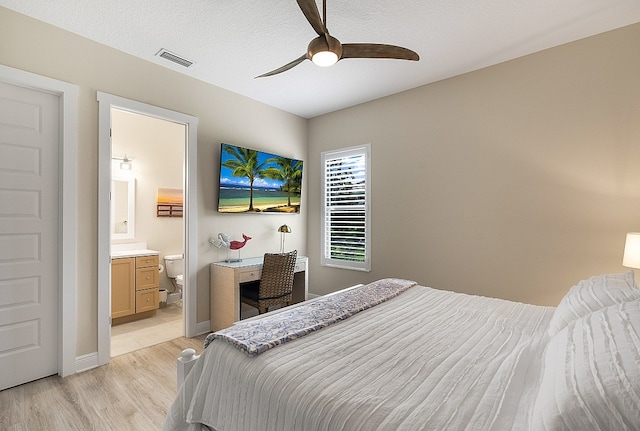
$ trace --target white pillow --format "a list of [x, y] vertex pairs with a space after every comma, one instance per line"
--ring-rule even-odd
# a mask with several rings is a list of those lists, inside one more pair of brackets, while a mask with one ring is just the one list
[[640, 292], [635, 283], [633, 269], [624, 273], [599, 275], [580, 282], [571, 288], [563, 298], [552, 316], [549, 327], [549, 335], [553, 336], [565, 327], [572, 321], [590, 313], [615, 304], [640, 299]]
[[532, 413], [531, 430], [617, 430], [640, 430], [640, 300], [615, 305], [592, 313], [571, 323], [550, 340], [546, 350], [543, 377]]

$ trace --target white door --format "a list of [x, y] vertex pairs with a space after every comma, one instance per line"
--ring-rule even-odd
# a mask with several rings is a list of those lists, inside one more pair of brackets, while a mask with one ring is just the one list
[[59, 236], [59, 174], [58, 164], [59, 150], [59, 96], [0, 82], [0, 390], [53, 374], [58, 373], [58, 310], [59, 288], [58, 246]]

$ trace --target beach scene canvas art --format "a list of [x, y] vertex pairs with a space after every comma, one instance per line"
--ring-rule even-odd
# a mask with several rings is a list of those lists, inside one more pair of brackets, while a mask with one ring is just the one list
[[224, 143], [221, 146], [220, 159], [220, 181], [218, 207], [219, 212], [226, 213], [300, 213], [302, 183], [303, 161]]
[[163, 188], [157, 188], [157, 217], [183, 217], [183, 189]]

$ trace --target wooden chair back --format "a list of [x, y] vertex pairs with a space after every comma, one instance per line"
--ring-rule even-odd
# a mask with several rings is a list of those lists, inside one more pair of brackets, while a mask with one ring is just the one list
[[293, 289], [295, 268], [297, 257], [297, 251], [293, 251], [286, 253], [266, 253], [264, 256], [262, 272], [261, 278], [259, 283], [257, 300], [242, 295], [241, 300], [246, 303], [258, 309], [260, 314], [267, 312], [269, 308], [278, 305], [282, 305], [287, 306], [292, 304], [292, 293]]

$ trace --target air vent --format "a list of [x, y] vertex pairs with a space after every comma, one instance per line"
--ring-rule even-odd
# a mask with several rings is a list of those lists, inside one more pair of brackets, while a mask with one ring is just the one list
[[164, 49], [162, 49], [155, 55], [168, 60], [185, 67], [190, 67], [194, 62], [181, 57]]

